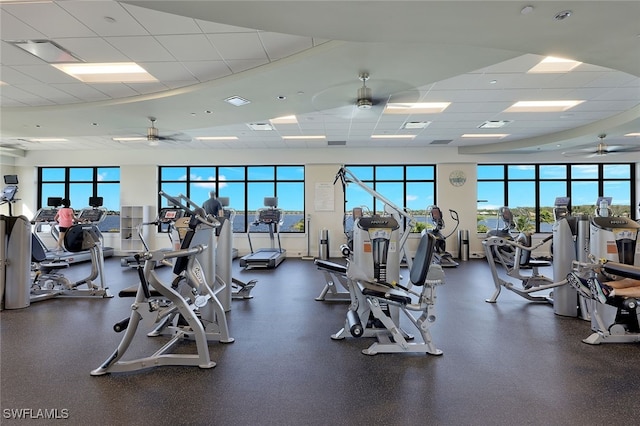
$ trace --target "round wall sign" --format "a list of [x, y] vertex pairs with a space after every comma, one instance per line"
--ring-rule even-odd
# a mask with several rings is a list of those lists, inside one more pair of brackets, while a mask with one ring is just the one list
[[450, 183], [454, 186], [455, 186], [459, 187], [464, 185], [466, 181], [466, 176], [463, 171], [459, 170], [455, 170], [450, 173], [449, 178]]

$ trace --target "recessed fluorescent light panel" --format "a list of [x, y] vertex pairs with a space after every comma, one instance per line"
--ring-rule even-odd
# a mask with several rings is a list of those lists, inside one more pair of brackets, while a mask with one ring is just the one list
[[491, 129], [504, 127], [505, 126], [510, 123], [512, 122], [508, 120], [492, 120], [490, 121], [486, 121], [477, 127], [480, 128], [485, 128], [483, 129], [491, 128]]
[[624, 136], [631, 137], [640, 137], [640, 132], [636, 132], [634, 133], [629, 133], [624, 135]]
[[234, 140], [238, 140], [238, 137], [234, 136], [204, 136], [202, 137], [197, 137], [194, 139], [201, 141], [219, 141]]
[[539, 63], [527, 71], [527, 73], [564, 73], [569, 72], [581, 64], [582, 62], [560, 58], [550, 56], [545, 58]]
[[271, 119], [270, 118], [270, 123], [275, 124], [297, 124], [298, 122], [297, 117], [294, 115], [290, 115], [288, 116], [284, 116]]
[[271, 124], [267, 123], [248, 123], [247, 126], [251, 129], [257, 131], [272, 131], [275, 129], [274, 128]]
[[401, 129], [410, 129], [408, 130], [415, 129], [423, 129], [427, 127], [432, 122], [428, 121], [420, 121], [418, 122], [406, 122], [402, 125]]
[[507, 134], [491, 134], [488, 133], [484, 134], [464, 134], [460, 136], [463, 138], [488, 138], [501, 139], [509, 135]]
[[325, 136], [321, 135], [310, 135], [308, 136], [282, 136], [282, 139], [287, 140], [304, 140], [321, 139], [325, 139]]
[[376, 134], [372, 135], [371, 136], [372, 139], [414, 139], [415, 135], [402, 134], [384, 135], [374, 135]]
[[147, 137], [143, 137], [141, 136], [139, 137], [113, 137], [112, 139], [113, 141], [124, 142], [147, 141]]
[[86, 83], [108, 83], [119, 82], [123, 83], [146, 82], [155, 82], [158, 80], [150, 74], [142, 67], [134, 63], [84, 63], [80, 64], [51, 64], [55, 67], [75, 78]]
[[503, 112], [561, 112], [572, 108], [584, 102], [583, 100], [561, 100], [559, 101], [521, 101], [517, 102]]
[[250, 103], [250, 101], [239, 96], [231, 96], [233, 97], [226, 98], [224, 101], [231, 104], [231, 105], [238, 106], [242, 106]]
[[420, 102], [416, 103], [389, 103], [385, 106], [384, 113], [389, 114], [415, 114], [438, 113], [442, 112], [452, 103], [448, 102]]
[[51, 40], [22, 40], [20, 41], [10, 41], [9, 43], [33, 55], [50, 64], [61, 63], [81, 62], [83, 61], [70, 52]]
[[51, 143], [54, 142], [68, 142], [68, 139], [60, 138], [33, 138], [28, 140], [31, 142]]

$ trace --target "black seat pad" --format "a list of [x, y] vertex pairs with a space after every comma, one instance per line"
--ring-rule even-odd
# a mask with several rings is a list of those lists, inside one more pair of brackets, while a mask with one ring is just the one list
[[347, 266], [333, 262], [325, 260], [319, 259], [315, 259], [314, 264], [320, 268], [325, 269], [342, 274], [346, 274], [347, 272]]
[[395, 302], [401, 304], [406, 305], [411, 303], [411, 298], [404, 293], [398, 291], [394, 289], [379, 285], [375, 284], [369, 283], [358, 282], [359, 287], [363, 295], [370, 296]]

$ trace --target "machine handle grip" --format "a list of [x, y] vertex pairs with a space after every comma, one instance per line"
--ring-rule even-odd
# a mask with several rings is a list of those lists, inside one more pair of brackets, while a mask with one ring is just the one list
[[118, 333], [123, 331], [128, 327], [130, 319], [130, 317], [128, 317], [116, 323], [113, 327], [114, 331]]

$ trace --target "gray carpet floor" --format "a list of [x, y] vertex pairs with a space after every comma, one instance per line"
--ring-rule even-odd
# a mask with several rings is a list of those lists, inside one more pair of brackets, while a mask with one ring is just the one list
[[[324, 285], [324, 277], [309, 260], [288, 259], [275, 270], [241, 271], [236, 264], [234, 276], [244, 281], [258, 279], [252, 300], [234, 300], [227, 318], [234, 344], [210, 343], [210, 354], [217, 367], [205, 370], [194, 367], [159, 367], [133, 373], [116, 373], [93, 378], [89, 373], [111, 354], [122, 337], [111, 330], [114, 323], [128, 316], [132, 299], [117, 297], [118, 291], [137, 282], [135, 270], [120, 267], [119, 258], [106, 260], [106, 281], [116, 297], [110, 299], [55, 299], [32, 304], [28, 309], [1, 311], [1, 424], [53, 423], [36, 417], [45, 409], [64, 417], [56, 422], [76, 425], [354, 425], [611, 425], [636, 424], [640, 414], [640, 346], [634, 344], [586, 345], [580, 341], [591, 333], [588, 321], [556, 316], [551, 305], [531, 303], [505, 290], [496, 304], [484, 303], [494, 288], [486, 261], [479, 260], [464, 262], [457, 268], [446, 269], [446, 285], [438, 287], [437, 320], [432, 329], [435, 345], [445, 352], [441, 357], [419, 354], [395, 354], [363, 355], [360, 351], [370, 345], [370, 339], [333, 340], [329, 337], [343, 326], [347, 304], [314, 301]], [[147, 356], [161, 343], [140, 333], [125, 358]], [[88, 273], [89, 264], [77, 264], [65, 272], [68, 276], [80, 278]], [[179, 350], [192, 351], [195, 345], [186, 343]], [[16, 418], [16, 413], [30, 416], [28, 420]], [[410, 332], [410, 324], [402, 324]]]

